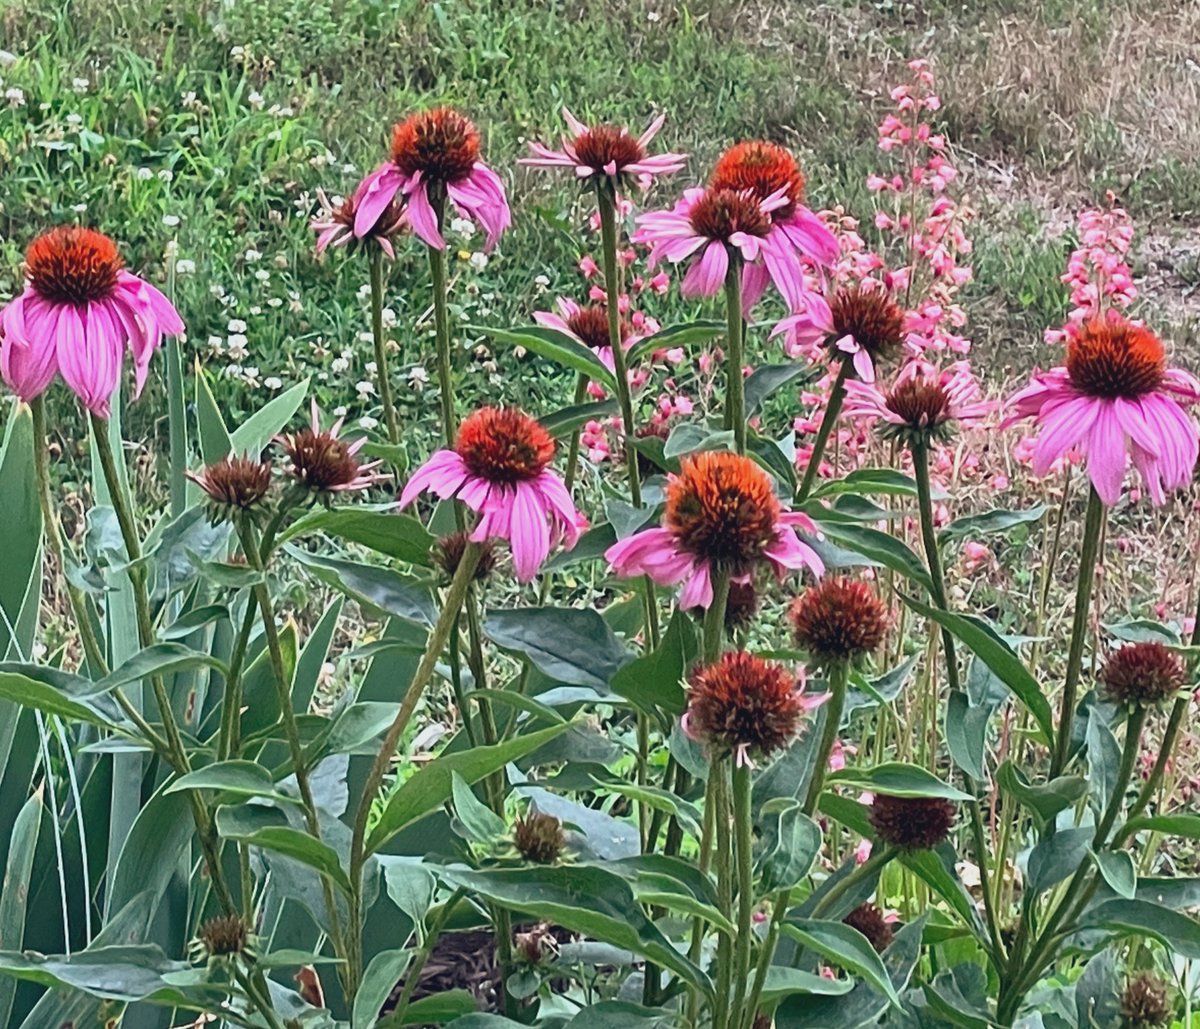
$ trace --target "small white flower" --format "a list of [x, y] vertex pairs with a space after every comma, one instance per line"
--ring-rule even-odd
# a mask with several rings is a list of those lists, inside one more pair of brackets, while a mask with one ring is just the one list
[[386, 307], [381, 310], [381, 318], [383, 326], [390, 329], [396, 326], [397, 322], [397, 315], [391, 308]]
[[82, 213], [86, 212], [88, 208], [86, 203], [83, 202], [72, 205], [71, 210], [76, 213]]
[[373, 376], [377, 371], [377, 365], [375, 361], [369, 361], [363, 366], [366, 373]]
[[240, 377], [242, 373], [242, 369], [240, 365], [236, 364], [229, 364], [224, 370], [224, 374], [228, 377]]
[[76, 127], [82, 124], [82, 117], [76, 113], [72, 113], [67, 115], [65, 120], [67, 124]]
[[23, 90], [17, 87], [9, 87], [5, 92], [5, 98], [10, 107], [17, 108], [21, 107], [25, 105], [25, 94]]
[[240, 361], [245, 359], [248, 355], [248, 342], [246, 337], [242, 335], [232, 335], [227, 338], [228, 350], [228, 354], [231, 359], [235, 361]]
[[277, 253], [273, 259], [273, 264], [277, 269], [284, 270], [288, 268], [289, 264], [287, 255], [283, 253]]
[[417, 365], [410, 369], [408, 373], [408, 378], [411, 383], [418, 387], [429, 382], [429, 375], [427, 370], [421, 365]]
[[475, 232], [475, 228], [474, 223], [469, 219], [460, 217], [456, 217], [451, 220], [450, 228], [452, 232], [460, 236], [464, 239], [471, 239]]
[[248, 313], [252, 316], [257, 316], [262, 313], [262, 309], [259, 305], [254, 305], [248, 308]]
[[247, 330], [247, 325], [245, 321], [240, 319], [232, 319], [228, 322], [227, 329], [228, 333], [243, 333]]
[[375, 388], [373, 383], [369, 381], [364, 380], [356, 383], [355, 386], [356, 392], [363, 397], [369, 396], [375, 394]]
[[475, 252], [470, 255], [469, 262], [470, 266], [477, 272], [482, 272], [487, 266], [489, 262], [488, 256], [482, 252]]
[[167, 214], [162, 217], [162, 222], [166, 227], [173, 228], [178, 226], [181, 220], [179, 216], [171, 214]]
[[264, 387], [270, 390], [279, 390], [283, 384], [281, 379], [275, 376], [271, 376], [264, 379], [263, 382]]
[[266, 269], [261, 269], [255, 272], [255, 280], [262, 282], [266, 282], [270, 281], [271, 275], [270, 271]]
[[179, 275], [190, 275], [196, 273], [196, 265], [194, 261], [189, 259], [178, 259], [175, 264], [175, 272]]
[[514, 355], [519, 359], [523, 359], [527, 353], [526, 348], [518, 344], [513, 351]]
[[236, 60], [239, 60], [245, 56], [245, 47], [238, 45], [236, 45], [230, 48], [230, 56]]
[[165, 183], [170, 183], [173, 179], [173, 172], [169, 169], [161, 169], [157, 174], [159, 180]]
[[367, 298], [370, 294], [371, 288], [369, 283], [361, 284], [357, 291], [358, 298], [361, 300]]
[[276, 309], [280, 308], [283, 304], [283, 300], [277, 297], [273, 297], [267, 300], [267, 306]]
[[349, 367], [350, 362], [344, 358], [338, 357], [333, 359], [330, 366], [331, 371], [336, 374], [340, 374], [346, 371]]
[[154, 173], [152, 169], [145, 167], [139, 167], [136, 172], [136, 178], [140, 181], [148, 181], [154, 178]]
[[341, 418], [345, 417], [347, 413], [347, 409], [343, 404], [334, 408], [333, 414], [335, 418]]
[[291, 313], [299, 313], [303, 312], [303, 303], [297, 298], [291, 298], [288, 303], [288, 311]]
[[364, 343], [369, 343], [373, 342], [373, 335], [371, 331], [362, 331], [357, 334], [357, 341]]
[[179, 251], [178, 241], [173, 238], [168, 240], [164, 249], [164, 257], [167, 262], [173, 262], [178, 255]]
[[218, 336], [210, 336], [207, 341], [207, 345], [210, 351], [214, 353], [219, 354], [224, 350], [224, 340]]
[[90, 85], [90, 81], [86, 78], [76, 77], [72, 79], [72, 87], [75, 92], [82, 94], [88, 92]]
[[262, 253], [252, 248], [245, 250], [243, 258], [246, 263], [254, 263], [258, 261], [262, 258]]
[[538, 274], [534, 280], [535, 284], [544, 289], [549, 286], [550, 282], [549, 277], [543, 274]]
[[264, 99], [261, 94], [253, 89], [247, 96], [247, 101], [252, 110], [260, 110], [264, 105]]
[[369, 431], [378, 427], [378, 420], [370, 416], [363, 416], [358, 420], [358, 424], [364, 429]]

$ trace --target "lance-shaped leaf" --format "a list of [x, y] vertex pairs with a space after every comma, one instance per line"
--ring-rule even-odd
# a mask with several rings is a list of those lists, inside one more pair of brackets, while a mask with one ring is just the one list
[[572, 337], [556, 330], [537, 326], [533, 326], [512, 330], [481, 326], [467, 326], [467, 331], [487, 335], [498, 341], [515, 347], [520, 346], [565, 368], [573, 370], [607, 386], [615, 390], [616, 381], [613, 374], [590, 348]]

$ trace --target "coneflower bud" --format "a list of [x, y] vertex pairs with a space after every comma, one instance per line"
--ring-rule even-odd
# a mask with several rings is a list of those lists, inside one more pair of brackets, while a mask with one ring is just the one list
[[861, 933], [878, 953], [883, 953], [893, 940], [893, 930], [878, 907], [870, 903], [862, 903], [843, 918], [843, 923]]
[[189, 946], [189, 951], [193, 959], [199, 961], [214, 958], [224, 958], [251, 954], [251, 933], [246, 921], [239, 915], [216, 916], [203, 923]]
[[869, 819], [877, 835], [884, 843], [903, 851], [915, 851], [935, 848], [947, 839], [955, 821], [956, 809], [952, 803], [942, 798], [926, 797], [902, 797], [877, 794], [872, 802]]
[[1166, 986], [1158, 977], [1148, 973], [1143, 973], [1128, 981], [1121, 1002], [1120, 1008], [1123, 1029], [1147, 1029], [1168, 1025], [1172, 1016], [1172, 1007], [1169, 1001]]
[[718, 755], [734, 752], [741, 762], [752, 753], [768, 755], [788, 745], [797, 734], [804, 711], [813, 705], [798, 688], [795, 676], [782, 665], [767, 661], [743, 651], [728, 651], [713, 663], [698, 669], [691, 676], [685, 727], [689, 735], [705, 744]]
[[[447, 580], [452, 580], [461, 561], [469, 539], [469, 534], [463, 530], [443, 536], [436, 541], [432, 549], [432, 558]], [[489, 538], [481, 546], [481, 554], [473, 576], [475, 581], [484, 581], [495, 570], [496, 558], [494, 541]]]
[[1125, 645], [1111, 655], [1101, 673], [1100, 678], [1109, 697], [1120, 704], [1150, 706], [1171, 698], [1186, 685], [1186, 669], [1181, 659], [1170, 649], [1158, 642], [1140, 642]]
[[826, 664], [842, 661], [853, 661], [870, 653], [882, 642], [887, 628], [887, 616], [885, 606], [867, 584], [854, 580], [829, 578], [810, 588], [794, 601], [788, 614], [796, 642], [819, 662]]
[[273, 470], [269, 462], [245, 456], [231, 455], [205, 468], [199, 473], [186, 473], [187, 478], [197, 485], [208, 497], [207, 505], [209, 521], [216, 523], [244, 514], [256, 514], [270, 489]]
[[560, 857], [565, 847], [565, 838], [560, 820], [554, 816], [531, 809], [525, 816], [514, 823], [513, 840], [517, 850], [528, 861], [539, 864], [554, 864]]

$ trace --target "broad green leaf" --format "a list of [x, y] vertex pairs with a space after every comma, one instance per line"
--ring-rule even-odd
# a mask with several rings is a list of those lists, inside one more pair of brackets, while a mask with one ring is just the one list
[[[912, 477], [892, 469], [882, 468], [865, 468], [852, 471], [838, 479], [821, 482], [813, 492], [813, 497], [826, 497], [844, 493], [858, 493], [870, 495], [880, 495], [917, 496], [916, 482]], [[934, 499], [945, 499], [946, 493], [935, 491]]]
[[187, 964], [168, 959], [159, 947], [152, 945], [126, 945], [120, 946], [94, 947], [69, 956], [46, 956], [35, 953], [0, 952], [0, 972], [51, 988], [64, 988], [80, 990], [92, 996], [127, 1002], [147, 1000], [170, 987], [163, 975], [187, 971]]
[[800, 943], [840, 967], [860, 976], [885, 995], [894, 1006], [900, 1007], [900, 1000], [879, 956], [870, 943], [861, 933], [841, 922], [789, 917], [783, 924], [783, 931]]
[[631, 655], [611, 631], [595, 609], [556, 608], [490, 609], [484, 624], [484, 632], [498, 647], [524, 655], [541, 672], [555, 681], [569, 685], [587, 686], [606, 693], [614, 676], [630, 659]]
[[819, 514], [813, 513], [813, 519], [826, 538], [838, 545], [860, 554], [881, 565], [919, 584], [928, 590], [932, 588], [924, 561], [906, 543], [890, 534], [868, 526], [825, 519]]
[[392, 793], [367, 842], [367, 852], [372, 854], [403, 829], [436, 810], [449, 800], [452, 794], [454, 772], [458, 773], [466, 783], [473, 784], [527, 755], [558, 736], [570, 727], [568, 722], [489, 746], [477, 747], [467, 751], [443, 755], [421, 769]]
[[349, 895], [350, 883], [336, 852], [328, 845], [305, 832], [282, 825], [267, 825], [245, 832], [235, 819], [228, 816], [230, 809], [223, 808], [218, 811], [217, 822], [218, 831], [222, 837], [234, 840], [291, 858], [325, 875]]
[[815, 822], [802, 812], [803, 805], [796, 799], [776, 798], [763, 805], [760, 815], [763, 825], [763, 841], [759, 856], [759, 871], [762, 891], [767, 892], [793, 888], [803, 880], [811, 870], [822, 845], [822, 834]]
[[467, 989], [453, 989], [412, 1001], [402, 1016], [394, 1014], [387, 1016], [376, 1023], [376, 1029], [395, 1029], [406, 1026], [442, 1025], [465, 1014], [475, 1012], [478, 1006], [474, 997]]
[[727, 323], [719, 320], [698, 320], [693, 322], [667, 327], [652, 335], [640, 339], [629, 348], [626, 361], [631, 365], [643, 357], [656, 351], [680, 347], [686, 347], [707, 341], [723, 334], [727, 331]]
[[1091, 707], [1088, 712], [1085, 737], [1088, 767], [1089, 804], [1097, 814], [1097, 819], [1102, 818], [1116, 789], [1122, 750], [1105, 718], [1097, 707]]
[[814, 367], [810, 362], [805, 361], [784, 364], [764, 365], [758, 366], [745, 382], [744, 391], [745, 415], [749, 417], [755, 414], [763, 402], [777, 391], [797, 381], [807, 382], [815, 378]]
[[948, 630], [971, 650], [1025, 705], [1035, 719], [1044, 741], [1054, 738], [1054, 719], [1050, 704], [1037, 681], [1010, 646], [1001, 639], [989, 625], [977, 617], [944, 611], [902, 594], [902, 599], [906, 605]]
[[968, 539], [990, 534], [1007, 532], [1017, 527], [1036, 523], [1040, 521], [1048, 509], [1046, 504], [1039, 504], [1021, 511], [996, 510], [956, 519], [939, 532], [938, 538], [941, 545], [956, 539]]
[[319, 579], [356, 601], [382, 614], [424, 625], [433, 625], [437, 617], [437, 609], [427, 585], [393, 570], [375, 565], [319, 556], [288, 546], [286, 550]]
[[263, 573], [245, 565], [206, 560], [192, 551], [189, 557], [199, 576], [212, 585], [226, 589], [234, 590], [252, 587], [266, 581]]
[[188, 610], [184, 612], [159, 634], [164, 641], [181, 640], [216, 622], [229, 620], [229, 609], [224, 604], [211, 604]]
[[132, 683], [143, 681], [155, 676], [166, 676], [180, 671], [199, 668], [212, 668], [224, 675], [227, 670], [224, 663], [209, 654], [194, 650], [180, 643], [167, 642], [153, 645], [144, 649], [123, 663], [95, 685], [97, 690], [104, 692]]
[[206, 789], [243, 797], [251, 796], [266, 797], [291, 801], [291, 797], [278, 791], [270, 772], [254, 762], [246, 760], [229, 760], [214, 763], [185, 774], [167, 786], [164, 792], [173, 793], [199, 789]]
[[407, 949], [381, 951], [370, 960], [354, 1000], [351, 1024], [352, 1029], [372, 1029], [376, 1027], [379, 1013], [402, 977], [413, 956], [414, 951]]
[[615, 377], [590, 348], [562, 332], [538, 326], [523, 327], [516, 330], [504, 330], [497, 327], [466, 326], [466, 331], [488, 336], [502, 343], [522, 347], [563, 367], [574, 370], [611, 389], [615, 389]]
[[432, 567], [430, 552], [435, 539], [418, 520], [407, 515], [395, 513], [394, 506], [386, 510], [373, 510], [356, 507], [325, 509], [315, 509], [293, 523], [279, 537], [281, 543], [315, 532], [324, 532], [330, 535], [362, 546], [391, 558], [423, 567]]
[[605, 521], [588, 529], [580, 538], [574, 547], [569, 550], [563, 550], [551, 557], [544, 567], [544, 571], [556, 571], [584, 561], [601, 559], [606, 551], [618, 540], [613, 526]]
[[1036, 894], [1043, 892], [1072, 876], [1087, 859], [1094, 831], [1092, 827], [1060, 829], [1036, 844], [1029, 854], [1026, 878], [1026, 888]]
[[81, 677], [40, 666], [6, 663], [0, 667], [0, 698], [49, 714], [113, 729], [123, 720], [123, 714], [114, 700], [97, 692], [94, 684]]
[[1169, 815], [1139, 816], [1127, 822], [1121, 832], [1121, 837], [1127, 837], [1139, 832], [1155, 832], [1190, 839], [1200, 839], [1200, 815], [1182, 814]]
[[769, 966], [762, 994], [764, 1005], [779, 1001], [786, 997], [797, 995], [838, 996], [846, 994], [852, 990], [855, 984], [853, 980], [829, 977], [778, 965]]
[[1112, 949], [1104, 949], [1088, 961], [1075, 987], [1076, 1012], [1080, 1029], [1121, 1024], [1120, 1002], [1122, 993]]
[[380, 855], [376, 858], [383, 868], [385, 885], [389, 897], [398, 908], [408, 916], [414, 926], [423, 925], [437, 894], [437, 881], [429, 867], [416, 858]]
[[1061, 811], [1074, 804], [1088, 792], [1088, 784], [1085, 779], [1077, 777], [1060, 777], [1045, 784], [1034, 786], [1029, 784], [1023, 772], [1012, 761], [1006, 761], [997, 770], [996, 779], [1001, 790], [1014, 798], [1036, 815], [1041, 823], [1049, 823]]
[[1102, 626], [1106, 632], [1116, 639], [1128, 642], [1157, 642], [1174, 647], [1180, 646], [1181, 640], [1178, 632], [1173, 628], [1160, 622], [1148, 619], [1132, 619], [1116, 623], [1106, 623]]
[[[22, 404], [14, 407], [6, 425], [0, 460], [0, 485], [5, 501], [0, 511], [0, 532], [5, 544], [5, 556], [0, 568], [0, 659], [18, 658], [30, 655], [40, 593], [42, 518], [35, 468], [35, 444], [32, 419], [30, 409]], [[4, 742], [4, 730], [0, 727], [0, 769], [9, 750]]]
[[944, 782], [922, 767], [900, 762], [888, 762], [871, 768], [848, 767], [833, 773], [828, 778], [829, 782], [882, 794], [901, 797], [938, 797], [955, 801], [972, 800], [970, 795]]
[[928, 850], [904, 853], [901, 857], [902, 863], [919, 877], [951, 906], [963, 921], [981, 939], [985, 931], [973, 898], [969, 895], [957, 873], [955, 852], [948, 844], [943, 844], [935, 850]]
[[1137, 872], [1131, 855], [1126, 851], [1105, 851], [1098, 853], [1093, 852], [1092, 856], [1105, 882], [1121, 897], [1127, 899], [1133, 899], [1137, 892]]
[[233, 452], [257, 455], [265, 448], [272, 438], [284, 428], [299, 409], [307, 393], [309, 382], [307, 378], [271, 400], [249, 417], [230, 434], [231, 444]]
[[452, 793], [454, 810], [473, 841], [482, 843], [505, 836], [507, 832], [506, 823], [493, 811], [478, 799], [458, 772], [452, 772]]
[[968, 694], [961, 690], [953, 690], [947, 697], [944, 732], [948, 750], [956, 765], [974, 779], [983, 781], [986, 777], [986, 735], [989, 719], [994, 709], [984, 705], [972, 706]]
[[693, 422], [682, 422], [674, 427], [664, 445], [663, 454], [665, 459], [670, 460], [703, 451], [732, 449], [734, 442], [733, 431], [710, 428], [705, 425]]
[[212, 393], [206, 373], [205, 373], [198, 358], [194, 370], [196, 386], [196, 413], [202, 459], [205, 465], [214, 464], [229, 454], [233, 448], [233, 444], [219, 407]]
[[677, 951], [645, 915], [630, 886], [624, 879], [608, 871], [593, 866], [565, 866], [477, 871], [461, 866], [451, 866], [440, 871], [441, 877], [449, 883], [506, 908], [549, 921], [589, 937], [642, 955], [707, 993], [711, 992], [711, 983], [703, 972]]
[[697, 656], [698, 646], [693, 621], [678, 608], [673, 615], [656, 649], [635, 659], [622, 667], [612, 676], [611, 685], [613, 692], [628, 699], [643, 712], [668, 720], [682, 714], [686, 708], [683, 680], [688, 669]]
[[619, 409], [616, 400], [604, 400], [596, 402], [583, 403], [562, 408], [540, 418], [540, 425], [556, 439], [562, 439], [567, 437], [590, 421], [607, 419], [616, 415]]
[[1123, 935], [1146, 934], [1160, 940], [1167, 948], [1182, 957], [1192, 960], [1200, 959], [1200, 924], [1195, 919], [1158, 904], [1142, 900], [1114, 899], [1098, 905], [1085, 913], [1085, 919], [1088, 925], [1117, 931]]

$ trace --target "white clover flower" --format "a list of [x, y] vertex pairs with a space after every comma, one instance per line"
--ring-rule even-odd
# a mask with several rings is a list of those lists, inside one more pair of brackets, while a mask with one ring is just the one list
[[364, 343], [369, 343], [373, 342], [373, 334], [369, 331], [362, 331], [357, 334], [357, 341]]
[[290, 313], [300, 313], [304, 310], [302, 302], [297, 298], [291, 298], [288, 303], [288, 309]]
[[5, 92], [4, 96], [10, 107], [15, 108], [19, 108], [25, 106], [25, 94], [23, 90], [17, 87], [9, 87]]
[[145, 167], [139, 167], [135, 174], [136, 178], [140, 181], [148, 181], [154, 178], [154, 173], [152, 169]]
[[277, 297], [273, 297], [267, 300], [267, 306], [276, 309], [280, 308], [283, 303], [282, 299]]
[[173, 172], [169, 169], [161, 169], [157, 174], [159, 180], [165, 183], [170, 183], [173, 179]]
[[377, 365], [375, 361], [369, 361], [364, 365], [364, 369], [368, 374], [373, 375], [377, 372]]
[[230, 364], [225, 367], [223, 374], [231, 378], [240, 377], [242, 373], [242, 367], [238, 364]]
[[471, 239], [475, 232], [475, 228], [474, 223], [469, 219], [460, 217], [456, 217], [451, 220], [450, 227], [451, 231], [464, 239]]
[[196, 265], [194, 261], [189, 259], [178, 259], [175, 264], [175, 272], [179, 275], [190, 275], [196, 273]]
[[270, 271], [266, 269], [261, 269], [255, 272], [255, 280], [262, 282], [266, 282], [270, 281], [271, 275]]
[[330, 366], [331, 371], [336, 374], [340, 374], [349, 369], [350, 362], [344, 358], [338, 357], [333, 359]]
[[482, 272], [487, 266], [489, 262], [488, 256], [482, 252], [475, 252], [470, 255], [469, 262], [470, 266], [477, 272]]
[[248, 308], [248, 313], [252, 316], [257, 316], [261, 314], [263, 309], [258, 305], [254, 305]]
[[67, 115], [65, 120], [67, 124], [76, 127], [80, 126], [83, 120], [81, 116], [76, 113], [72, 113]]
[[367, 298], [370, 294], [371, 288], [369, 283], [364, 283], [357, 289], [357, 295], [360, 300]]
[[167, 214], [162, 217], [162, 223], [167, 227], [173, 228], [178, 226], [181, 220], [179, 216], [171, 214]]
[[90, 83], [87, 78], [77, 77], [72, 78], [72, 88], [75, 92], [80, 94], [87, 93], [90, 87]]
[[254, 263], [258, 261], [262, 258], [262, 253], [255, 249], [251, 248], [246, 250], [243, 256], [245, 263]]
[[277, 269], [284, 270], [288, 268], [289, 264], [287, 255], [283, 253], [277, 253], [273, 259], [273, 264]]
[[87, 212], [88, 206], [85, 202], [81, 202], [71, 206], [71, 210], [76, 213], [82, 213]]
[[359, 426], [368, 431], [377, 428], [379, 423], [378, 420], [370, 416], [363, 416], [358, 421]]
[[281, 389], [283, 384], [281, 379], [275, 376], [271, 376], [263, 379], [263, 384], [267, 389], [275, 391]]
[[374, 384], [369, 381], [363, 380], [355, 383], [355, 391], [362, 397], [372, 396], [375, 392]]
[[397, 315], [390, 307], [386, 307], [381, 310], [381, 317], [382, 323], [385, 328], [392, 328], [396, 326], [397, 322]]
[[548, 287], [550, 283], [549, 277], [543, 274], [540, 274], [535, 277], [534, 281], [536, 285], [544, 289]]
[[414, 387], [418, 389], [429, 382], [429, 375], [427, 370], [421, 365], [417, 365], [410, 369], [407, 376], [410, 382]]
[[231, 319], [227, 325], [227, 331], [230, 333], [244, 333], [247, 329], [247, 325], [245, 321], [240, 319]]
[[247, 101], [252, 110], [261, 110], [264, 105], [264, 99], [261, 94], [253, 89], [247, 96]]
[[347, 409], [343, 404], [334, 408], [333, 414], [335, 418], [341, 418], [345, 417], [347, 413]]
[[208, 336], [207, 345], [209, 350], [216, 354], [220, 354], [224, 348], [224, 341], [222, 337], [216, 336]]
[[168, 240], [164, 249], [164, 256], [166, 261], [170, 262], [175, 260], [179, 252], [179, 248], [178, 241], [173, 238]]

